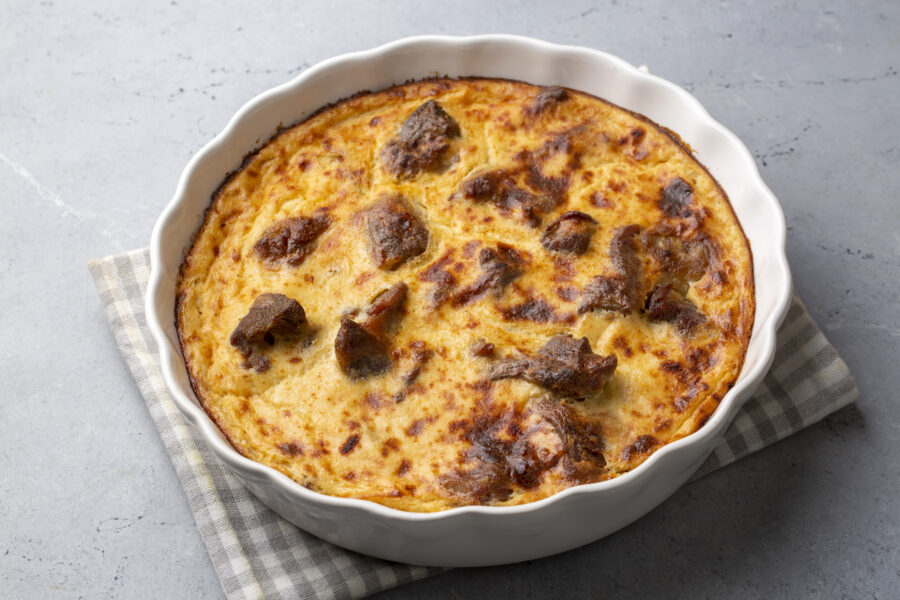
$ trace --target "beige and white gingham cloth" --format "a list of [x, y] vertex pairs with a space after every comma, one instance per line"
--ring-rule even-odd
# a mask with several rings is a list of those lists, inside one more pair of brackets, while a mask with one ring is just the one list
[[[386, 562], [339, 548], [317, 538], [286, 522], [254, 497], [216, 459], [203, 440], [178, 411], [165, 388], [155, 347], [146, 324], [143, 298], [149, 275], [149, 252], [145, 248], [91, 262], [90, 268], [115, 338], [153, 418], [183, 486], [201, 534], [228, 599], [358, 598], [440, 572], [442, 570]], [[780, 332], [773, 366], [753, 398], [748, 401], [710, 457], [694, 477], [699, 477], [788, 436], [857, 399], [857, 387], [846, 366], [795, 296]]]

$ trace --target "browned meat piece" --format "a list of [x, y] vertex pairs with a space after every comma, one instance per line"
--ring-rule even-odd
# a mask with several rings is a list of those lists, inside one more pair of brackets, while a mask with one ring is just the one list
[[434, 168], [449, 147], [449, 140], [460, 135], [459, 124], [434, 100], [428, 100], [414, 111], [404, 122], [396, 135], [381, 152], [381, 158], [386, 170], [398, 177], [412, 177], [421, 170]]
[[628, 314], [635, 308], [634, 298], [627, 288], [625, 279], [620, 277], [613, 277], [595, 276], [583, 291], [582, 300], [578, 307], [579, 314], [598, 309], [621, 312], [624, 316]]
[[612, 262], [618, 273], [611, 276], [595, 276], [585, 289], [577, 312], [582, 313], [599, 308], [605, 310], [619, 311], [623, 314], [627, 314], [640, 307], [642, 264], [636, 250], [634, 240], [640, 231], [638, 225], [629, 225], [617, 229], [611, 242], [609, 252]]
[[[465, 199], [480, 202], [489, 202], [497, 206], [502, 214], [508, 216], [515, 210], [519, 210], [527, 223], [533, 227], [539, 227], [543, 213], [553, 209], [558, 202], [551, 194], [536, 194], [521, 188], [517, 185], [514, 173], [504, 169], [499, 169], [477, 175], [463, 182], [459, 189], [459, 195]], [[544, 180], [535, 182], [541, 184]]]
[[385, 372], [391, 367], [391, 362], [388, 344], [383, 338], [347, 317], [342, 317], [340, 328], [335, 339], [335, 354], [340, 368], [348, 375], [355, 378], [365, 378]]
[[244, 357], [244, 368], [251, 368], [258, 372], [266, 371], [270, 366], [270, 360], [259, 353], [265, 346], [274, 344], [276, 337], [288, 337], [299, 333], [306, 323], [305, 311], [297, 301], [281, 294], [267, 293], [257, 297], [248, 312], [240, 321], [230, 338], [231, 345], [238, 349]]
[[679, 236], [674, 228], [663, 226], [646, 231], [642, 236], [643, 245], [647, 253], [662, 269], [667, 274], [686, 281], [694, 281], [702, 278], [710, 264], [710, 260], [715, 255], [712, 249], [710, 239], [699, 235], [696, 239], [686, 240]]
[[554, 106], [567, 100], [570, 97], [568, 91], [564, 88], [555, 86], [542, 89], [524, 109], [524, 113], [528, 116], [535, 116]]
[[394, 328], [404, 312], [404, 306], [408, 292], [408, 285], [403, 282], [399, 282], [379, 293], [368, 307], [365, 327], [374, 333], [382, 335]]
[[587, 338], [576, 339], [568, 335], [557, 335], [550, 339], [538, 352], [535, 356], [520, 358], [511, 357], [503, 359], [492, 365], [487, 376], [493, 380], [518, 377], [547, 388], [556, 393], [568, 397], [581, 397], [600, 389], [612, 374], [617, 366], [617, 359], [615, 355], [601, 356], [594, 353]]
[[627, 278], [634, 278], [640, 275], [641, 261], [637, 254], [634, 242], [634, 238], [640, 233], [640, 227], [637, 225], [629, 225], [618, 228], [615, 232], [610, 244], [610, 256], [613, 264], [619, 272]]
[[396, 268], [411, 258], [424, 252], [427, 247], [429, 239], [428, 229], [408, 207], [401, 197], [386, 195], [375, 202], [367, 212], [367, 229], [370, 251], [378, 267], [389, 270]]
[[312, 244], [328, 227], [331, 219], [325, 214], [309, 217], [304, 216], [286, 219], [273, 225], [268, 228], [254, 246], [254, 251], [265, 262], [271, 264], [282, 262], [295, 267], [300, 265], [312, 250]]
[[495, 348], [494, 344], [482, 339], [478, 339], [471, 347], [471, 352], [473, 356], [480, 357], [489, 357], [493, 356]]
[[456, 277], [447, 269], [453, 261], [453, 249], [449, 249], [439, 258], [419, 273], [417, 277], [421, 281], [435, 284], [431, 294], [431, 303], [433, 307], [438, 307], [446, 301], [456, 284]]
[[694, 197], [693, 191], [690, 185], [679, 177], [673, 179], [662, 189], [658, 204], [663, 213], [670, 217], [688, 217], [692, 215], [694, 211], [689, 210], [689, 206], [693, 203]]
[[585, 213], [577, 211], [568, 211], [562, 215], [547, 228], [541, 239], [542, 246], [549, 251], [582, 255], [587, 251], [592, 237], [596, 229], [597, 221]]
[[542, 297], [529, 297], [521, 303], [499, 308], [499, 312], [506, 321], [530, 321], [540, 323], [554, 322], [574, 324], [575, 315], [571, 313], [560, 313], [556, 311], [555, 307]]
[[510, 246], [500, 243], [495, 250], [490, 248], [484, 248], [480, 251], [478, 260], [481, 273], [473, 283], [453, 295], [452, 302], [453, 306], [462, 306], [475, 301], [492, 291], [498, 297], [505, 287], [521, 275], [523, 260], [520, 254]]
[[565, 453], [564, 464], [567, 475], [581, 475], [585, 476], [602, 469], [606, 466], [606, 460], [603, 453], [604, 442], [600, 423], [588, 417], [581, 416], [572, 408], [564, 403], [543, 400], [536, 405], [536, 409], [553, 427], [565, 446]]
[[494, 170], [474, 177], [463, 182], [460, 187], [460, 192], [464, 198], [471, 200], [482, 201], [495, 201], [502, 187], [506, 185], [505, 180], [508, 176], [507, 172], [502, 170]]
[[[389, 342], [385, 336], [394, 330], [405, 311], [404, 307], [408, 293], [408, 285], [403, 282], [399, 282], [382, 291], [374, 298], [365, 311], [365, 320], [362, 325], [345, 316], [341, 317], [341, 325], [335, 340], [335, 353], [341, 369], [351, 377], [364, 378], [382, 373], [390, 368], [392, 364]], [[420, 350], [416, 344], [425, 344], [421, 342], [413, 342], [412, 346], [416, 365], [424, 364], [425, 360], [419, 355], [425, 350]]]
[[667, 322], [671, 323], [681, 335], [689, 335], [697, 327], [706, 321], [706, 317], [697, 309], [695, 305], [674, 290], [672, 284], [666, 284], [654, 290], [647, 298], [645, 310], [650, 320]]

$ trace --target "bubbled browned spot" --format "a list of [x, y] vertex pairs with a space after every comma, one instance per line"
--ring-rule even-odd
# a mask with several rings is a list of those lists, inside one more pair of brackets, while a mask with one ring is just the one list
[[618, 140], [618, 145], [624, 148], [627, 155], [636, 160], [640, 161], [647, 157], [650, 151], [642, 144], [646, 134], [645, 130], [641, 128], [634, 128], [629, 133]]
[[404, 358], [409, 358], [407, 369], [400, 378], [403, 387], [392, 397], [395, 403], [401, 402], [409, 395], [417, 393], [423, 393], [426, 389], [422, 386], [415, 383], [420, 376], [423, 370], [434, 354], [433, 350], [424, 341], [418, 340], [414, 340], [408, 343]]
[[678, 361], [670, 360], [665, 360], [660, 363], [660, 368], [664, 371], [671, 373], [679, 373], [682, 369], [682, 365]]
[[318, 439], [315, 444], [315, 446], [311, 456], [314, 458], [318, 458], [322, 456], [329, 455], [331, 453], [327, 443], [323, 439]]
[[612, 340], [613, 347], [621, 351], [626, 357], [630, 357], [633, 355], [633, 351], [629, 346], [627, 340], [624, 336], [617, 336]]
[[387, 457], [391, 452], [398, 452], [400, 448], [400, 440], [394, 437], [390, 437], [382, 443], [381, 454], [383, 457]]
[[278, 450], [283, 454], [287, 456], [293, 457], [298, 456], [303, 456], [304, 452], [304, 448], [303, 445], [297, 442], [290, 442], [288, 443], [282, 443], [277, 445]]
[[559, 286], [554, 289], [556, 295], [562, 300], [566, 302], [574, 302], [580, 296], [580, 292], [577, 287], [571, 286]]
[[430, 416], [432, 417], [425, 417], [416, 419], [405, 428], [404, 433], [410, 437], [418, 437], [424, 430], [427, 425], [435, 421], [436, 417]]
[[339, 450], [340, 454], [346, 455], [352, 452], [358, 445], [360, 441], [360, 434], [351, 434], [345, 441], [342, 445]]
[[606, 209], [610, 208], [614, 208], [615, 203], [599, 192], [593, 192], [590, 197], [590, 202], [593, 206]]
[[401, 477], [408, 473], [411, 468], [412, 464], [410, 460], [406, 459], [402, 459], [402, 460], [395, 472], [396, 475]]
[[366, 405], [377, 411], [381, 408], [388, 405], [388, 401], [383, 391], [377, 390], [367, 390], [363, 399]]
[[631, 444], [623, 450], [622, 459], [625, 461], [629, 461], [634, 456], [646, 453], [662, 443], [658, 439], [651, 435], [641, 435]]

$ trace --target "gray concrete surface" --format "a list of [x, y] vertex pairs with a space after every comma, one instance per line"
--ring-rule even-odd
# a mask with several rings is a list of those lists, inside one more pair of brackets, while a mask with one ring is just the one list
[[553, 558], [501, 568], [460, 570], [383, 594], [385, 598], [436, 597], [898, 598], [900, 583], [900, 449], [898, 280], [900, 276], [900, 3], [895, 2], [708, 2], [522, 2], [264, 2], [37, 2], [6, 0], [0, 4], [0, 375], [0, 596], [12, 598], [222, 598], [222, 592], [157, 433], [116, 349], [86, 269], [88, 259], [147, 245], [153, 221], [170, 197], [183, 165], [247, 99], [322, 59], [412, 34], [510, 32], [608, 50], [688, 88], [752, 149], [789, 222], [789, 254], [799, 292], [857, 377], [862, 396], [858, 404], [775, 446], [687, 487], [649, 516], [605, 540]]

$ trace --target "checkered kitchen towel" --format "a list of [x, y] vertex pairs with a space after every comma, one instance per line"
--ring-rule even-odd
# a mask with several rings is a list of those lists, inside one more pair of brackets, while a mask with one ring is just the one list
[[[347, 551], [323, 541], [287, 523], [255, 498], [217, 461], [202, 439], [180, 414], [164, 387], [155, 346], [145, 322], [143, 297], [149, 275], [149, 251], [143, 249], [91, 262], [90, 268], [116, 340], [146, 402], [186, 493], [198, 526], [228, 599], [358, 598], [440, 572], [434, 569], [391, 563]], [[695, 477], [699, 477], [777, 441], [817, 421], [858, 398], [856, 385], [846, 366], [795, 296], [778, 338], [778, 346], [773, 366], [755, 395], [739, 413], [724, 438]]]

